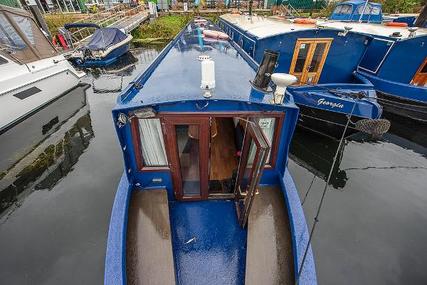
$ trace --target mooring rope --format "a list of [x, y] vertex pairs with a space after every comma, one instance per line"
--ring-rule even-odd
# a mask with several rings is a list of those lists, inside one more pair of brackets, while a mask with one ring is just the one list
[[354, 111], [356, 104], [356, 99], [353, 104], [352, 110], [350, 114], [348, 115], [348, 119], [343, 132], [336, 151], [331, 168], [330, 169], [326, 183], [324, 188], [322, 194], [314, 219], [313, 225], [310, 233], [309, 238], [303, 257], [300, 268], [297, 273], [296, 285], [298, 285], [305, 262], [314, 234], [316, 226], [319, 221], [319, 217], [329, 184], [337, 159], [338, 155], [345, 137], [346, 132], [350, 123], [351, 117]]
[[305, 205], [304, 204], [308, 195], [311, 190], [313, 184], [316, 177], [315, 173], [314, 175], [313, 173], [313, 177], [309, 187], [306, 192], [305, 194], [302, 202], [301, 205]]

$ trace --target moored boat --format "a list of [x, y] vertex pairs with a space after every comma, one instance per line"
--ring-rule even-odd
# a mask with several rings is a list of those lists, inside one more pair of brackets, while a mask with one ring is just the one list
[[70, 63], [60, 54], [56, 50], [39, 28], [29, 13], [23, 10], [0, 5], [0, 135], [34, 114], [48, 104], [77, 86], [85, 73], [76, 71]]
[[118, 28], [111, 27], [107, 28], [102, 28], [93, 24], [77, 23], [79, 24], [68, 24], [64, 25], [65, 29], [79, 28], [84, 27], [91, 27], [96, 29], [90, 38], [88, 42], [70, 54], [68, 58], [77, 65], [83, 67], [107, 66], [115, 62], [123, 55], [129, 51], [130, 43], [133, 37], [129, 34], [126, 34]]
[[357, 66], [358, 74], [370, 81], [376, 90], [381, 104], [387, 112], [412, 119], [421, 122], [427, 122], [427, 50], [424, 45], [427, 38], [427, 21], [418, 20], [416, 15], [411, 15], [382, 17], [381, 4], [364, 1], [349, 1], [338, 4], [328, 21], [319, 23], [319, 28], [334, 29], [343, 31], [347, 30], [370, 37], [366, 44], [363, 55]]
[[373, 86], [369, 81], [355, 73], [356, 68], [360, 59], [363, 55], [368, 36], [349, 32], [349, 30], [341, 30], [325, 28], [319, 28], [316, 21], [302, 23], [296, 20], [288, 21], [278, 21], [262, 17], [227, 14], [220, 17], [219, 26], [250, 56], [258, 63], [262, 62], [263, 54], [266, 49], [276, 52], [278, 56], [276, 71], [290, 73], [298, 78], [296, 84], [288, 88], [293, 97], [295, 102], [301, 109], [300, 125], [317, 132], [336, 138], [340, 138], [349, 116], [351, 116], [351, 122], [345, 135], [349, 135], [357, 131], [357, 122], [363, 120], [381, 123], [377, 120], [382, 116], [382, 108], [376, 99], [376, 93]]
[[[284, 73], [272, 76], [277, 86], [274, 95], [258, 91], [249, 81], [255, 77], [257, 65], [235, 43], [218, 39], [218, 45], [211, 38], [207, 42], [196, 24], [191, 22], [159, 55], [149, 67], [122, 92], [113, 111], [113, 119], [123, 154], [125, 169], [118, 188], [111, 215], [105, 267], [105, 284], [316, 284], [314, 261], [308, 238], [307, 226], [295, 186], [287, 168], [289, 146], [296, 124], [299, 110], [285, 87], [293, 79]], [[211, 23], [205, 23], [209, 29], [215, 29]]]

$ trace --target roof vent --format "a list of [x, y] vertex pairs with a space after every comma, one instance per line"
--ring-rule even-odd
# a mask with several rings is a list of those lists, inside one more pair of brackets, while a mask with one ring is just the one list
[[297, 78], [293, 75], [284, 73], [274, 73], [271, 75], [271, 79], [276, 86], [276, 88], [273, 95], [273, 100], [275, 104], [282, 104], [284, 99], [287, 86], [288, 86], [296, 82], [297, 82]]

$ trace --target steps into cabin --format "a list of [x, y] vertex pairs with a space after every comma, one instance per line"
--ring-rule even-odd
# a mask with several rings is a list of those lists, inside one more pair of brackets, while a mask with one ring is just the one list
[[172, 247], [171, 238], [171, 232], [168, 202], [166, 190], [161, 189], [155, 190], [149, 190], [143, 191], [133, 190], [129, 208], [129, 214], [127, 230], [126, 268], [127, 274], [127, 284], [161, 284], [163, 285], [175, 284], [175, 274]]

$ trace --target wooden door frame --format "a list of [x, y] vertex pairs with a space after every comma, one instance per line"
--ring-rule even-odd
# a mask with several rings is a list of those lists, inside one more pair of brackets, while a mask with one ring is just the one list
[[[417, 86], [425, 86], [427, 82], [427, 73], [421, 73], [422, 69], [427, 65], [427, 56], [419, 67], [413, 77], [410, 83], [411, 84]], [[418, 80], [421, 80], [422, 85], [418, 85]], [[422, 79], [419, 79], [420, 78]]]
[[[169, 165], [172, 177], [175, 196], [178, 200], [203, 200], [208, 198], [208, 166], [206, 162], [209, 158], [208, 155], [209, 147], [208, 149], [209, 137], [209, 115], [204, 118], [196, 118], [188, 116], [186, 117], [180, 116], [182, 117], [163, 115], [162, 118], [165, 125], [165, 131], [164, 136], [166, 139], [165, 143], [167, 155], [169, 159]], [[179, 157], [175, 126], [177, 125], [198, 125], [199, 129], [199, 137], [198, 141], [199, 153], [199, 169], [200, 191], [200, 195], [196, 196], [190, 196], [188, 197], [184, 196], [182, 185], [182, 176]]]
[[[134, 117], [131, 121], [131, 129], [136, 165], [140, 172], [170, 171], [172, 178], [175, 196], [179, 199], [179, 194], [183, 194], [182, 191], [182, 179], [180, 169], [175, 169], [179, 162], [178, 150], [176, 143], [176, 131], [171, 126], [182, 124], [191, 124], [196, 121], [198, 125], [204, 119], [209, 129], [209, 117], [215, 117], [229, 118], [236, 117], [267, 118], [276, 118], [269, 160], [265, 166], [265, 169], [274, 168], [277, 162], [277, 158], [280, 145], [280, 138], [282, 133], [282, 129], [286, 114], [284, 112], [276, 111], [235, 111], [233, 112], [214, 112], [210, 113], [196, 112], [160, 112], [154, 117], [160, 120], [162, 127], [166, 153], [168, 162], [168, 166], [148, 166], [144, 165], [142, 154], [138, 119]], [[209, 161], [209, 133], [208, 136], [208, 143], [206, 143], [207, 153], [203, 158], [207, 160], [204, 163], [206, 171], [200, 173], [206, 173], [203, 182], [205, 186], [205, 192], [200, 192], [205, 195], [183, 198], [180, 200], [198, 200], [209, 198], [208, 188], [209, 168], [207, 161]], [[200, 155], [203, 153], [200, 148], [203, 145], [199, 143], [199, 151]], [[201, 155], [198, 159], [201, 160]], [[181, 192], [178, 193], [178, 188]]]
[[[242, 155], [239, 162], [244, 164], [239, 164], [238, 174], [234, 192], [237, 199], [240, 195], [238, 187], [241, 183], [245, 173], [245, 171], [240, 171], [242, 170], [246, 170], [248, 161], [248, 157], [250, 152], [250, 140], [251, 138], [256, 136], [252, 127], [247, 127], [245, 132], [249, 132], [249, 135], [245, 134], [243, 144], [242, 151]], [[258, 140], [253, 140], [256, 145], [257, 149], [258, 148], [262, 147], [261, 146]], [[256, 153], [254, 158], [254, 162], [258, 161], [258, 153]], [[251, 167], [250, 176], [251, 177], [252, 177], [254, 169], [252, 168]], [[260, 136], [264, 136], [263, 137], [266, 142], [267, 140], [262, 132], [261, 132]]]
[[299, 81], [299, 85], [303, 85], [306, 84], [306, 80], [308, 75], [308, 67], [311, 62], [313, 58], [316, 46], [320, 43], [325, 43], [326, 46], [321, 58], [318, 71], [317, 71], [313, 81], [312, 80], [311, 84], [317, 84], [323, 69], [331, 45], [334, 38], [300, 38], [296, 41], [295, 45], [289, 73], [295, 75], [296, 62], [298, 58], [300, 45], [304, 43], [307, 44], [311, 44], [306, 58], [304, 63], [303, 70]]

